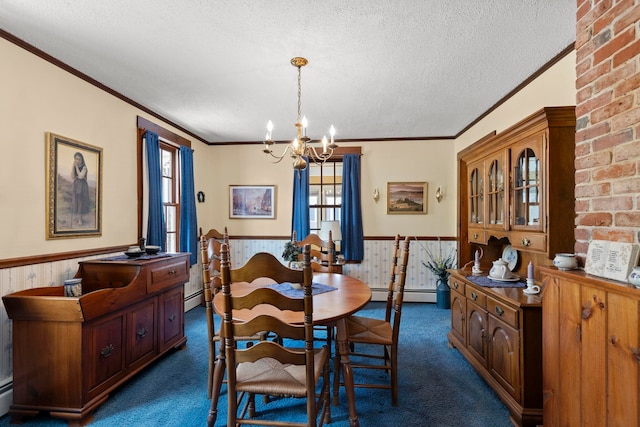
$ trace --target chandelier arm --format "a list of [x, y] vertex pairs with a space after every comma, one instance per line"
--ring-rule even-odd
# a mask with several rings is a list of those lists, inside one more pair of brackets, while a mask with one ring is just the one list
[[308, 144], [306, 152], [307, 156], [315, 163], [325, 163], [333, 154], [334, 148], [329, 148], [327, 152], [325, 152], [318, 154], [316, 148]]
[[282, 161], [287, 155], [291, 147], [290, 145], [287, 145], [282, 153], [283, 154], [279, 156], [274, 154], [270, 148], [268, 151], [264, 151], [267, 153], [277, 160], [272, 162], [274, 163], [278, 163]]

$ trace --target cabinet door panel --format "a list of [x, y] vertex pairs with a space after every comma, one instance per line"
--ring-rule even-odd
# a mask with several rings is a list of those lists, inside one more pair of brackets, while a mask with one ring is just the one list
[[468, 321], [467, 328], [467, 348], [472, 355], [486, 367], [487, 365], [487, 312], [470, 301], [467, 301], [467, 317]]
[[559, 420], [561, 409], [559, 400], [561, 387], [560, 380], [560, 358], [561, 350], [560, 345], [559, 298], [560, 288], [559, 279], [547, 276], [544, 276], [543, 281], [544, 285], [543, 304], [543, 317], [542, 321], [543, 331], [542, 335], [544, 352], [542, 352], [543, 362], [543, 417], [545, 425], [561, 425]]
[[[582, 396], [582, 410], [581, 417], [583, 426], [601, 426], [606, 425], [606, 393], [603, 392], [607, 386], [606, 370], [593, 368], [599, 366], [606, 366], [607, 357], [605, 343], [607, 339], [606, 319], [607, 315], [606, 293], [602, 290], [582, 284], [581, 295], [581, 311], [582, 315], [581, 332], [581, 339], [582, 359], [580, 369], [582, 380], [581, 384]], [[566, 392], [571, 393], [571, 389]]]
[[106, 382], [114, 377], [124, 369], [125, 356], [124, 345], [124, 315], [123, 314], [92, 326], [87, 331], [89, 338], [86, 342], [88, 343], [89, 358], [86, 363], [90, 370], [88, 373], [88, 391], [91, 393], [101, 385], [107, 386]]
[[160, 301], [159, 332], [160, 347], [161, 351], [170, 346], [184, 336], [184, 320], [183, 297], [183, 289], [180, 287], [172, 291], [166, 293], [161, 296]]
[[156, 331], [155, 322], [156, 298], [152, 298], [141, 305], [132, 310], [129, 315], [129, 329], [128, 333], [129, 347], [128, 365], [131, 365], [147, 356], [147, 358], [153, 358], [155, 354]]
[[505, 323], [499, 320], [493, 316], [489, 316], [488, 321], [490, 344], [489, 363], [491, 374], [499, 381], [503, 388], [509, 392], [518, 402], [522, 401], [520, 390], [520, 345], [519, 332]]
[[466, 327], [465, 329], [466, 305], [466, 298], [455, 291], [451, 293], [451, 333], [465, 345]]
[[558, 408], [561, 408], [560, 419], [560, 425], [574, 425], [575, 421], [581, 419], [580, 399], [576, 395], [577, 391], [581, 389], [581, 383], [582, 375], [580, 371], [582, 346], [581, 347], [582, 307], [580, 285], [574, 282], [563, 281], [560, 286], [560, 294], [558, 310], [559, 314], [559, 334], [560, 340], [559, 347], [560, 351], [559, 358], [559, 380], [560, 388], [557, 392], [558, 396]]
[[607, 366], [608, 376], [607, 394], [609, 398], [608, 419], [608, 426], [625, 426], [638, 425], [640, 417], [638, 397], [640, 388], [638, 367], [640, 346], [639, 327], [640, 315], [640, 305], [639, 300], [610, 292], [608, 296], [608, 337], [607, 343], [609, 354]]

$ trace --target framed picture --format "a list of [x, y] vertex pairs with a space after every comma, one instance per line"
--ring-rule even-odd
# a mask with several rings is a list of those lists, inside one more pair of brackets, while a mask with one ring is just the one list
[[102, 148], [97, 147], [52, 133], [46, 133], [46, 158], [47, 194], [46, 205], [47, 239], [101, 236], [102, 172]]
[[427, 182], [389, 182], [387, 185], [387, 214], [427, 214]]
[[230, 185], [229, 190], [229, 204], [230, 208], [229, 213], [229, 218], [254, 219], [275, 219], [275, 186], [271, 185], [256, 186], [238, 185]]

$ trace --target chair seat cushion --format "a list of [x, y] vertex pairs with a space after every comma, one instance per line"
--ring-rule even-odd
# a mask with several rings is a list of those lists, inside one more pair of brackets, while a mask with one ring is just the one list
[[392, 329], [390, 323], [383, 320], [359, 316], [351, 316], [347, 318], [348, 336], [349, 341], [363, 343], [373, 343], [383, 345], [391, 345], [393, 340], [392, 335]]
[[[263, 394], [302, 397], [306, 396], [305, 365], [301, 365], [283, 364], [272, 358], [266, 357], [254, 362], [244, 362], [239, 364], [237, 368], [237, 391], [242, 391]], [[326, 346], [316, 350], [314, 360], [314, 377], [317, 384], [329, 354]]]

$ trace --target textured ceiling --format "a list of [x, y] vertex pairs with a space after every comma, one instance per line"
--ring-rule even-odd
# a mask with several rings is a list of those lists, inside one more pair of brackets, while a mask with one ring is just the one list
[[209, 142], [261, 141], [269, 118], [274, 122], [273, 138], [280, 141], [293, 138], [297, 107], [297, 70], [288, 61], [295, 56], [306, 56], [310, 63], [302, 69], [302, 111], [309, 121], [309, 137], [321, 137], [333, 123], [337, 130], [336, 139], [443, 137], [454, 136], [575, 41], [575, 0], [323, 0], [181, 0], [0, 0], [0, 28], [76, 69]]

